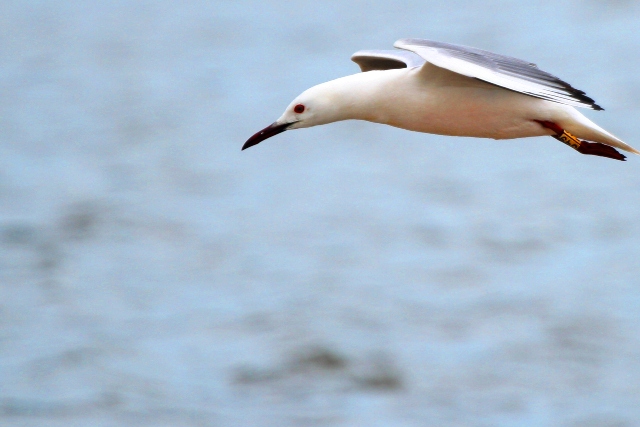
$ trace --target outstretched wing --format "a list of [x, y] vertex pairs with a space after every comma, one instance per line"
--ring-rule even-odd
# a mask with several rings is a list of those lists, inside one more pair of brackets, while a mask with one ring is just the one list
[[400, 39], [393, 46], [397, 48], [414, 52], [431, 64], [444, 68], [456, 73], [488, 82], [498, 86], [528, 95], [576, 107], [590, 108], [596, 110], [604, 110], [594, 100], [581, 91], [560, 79], [540, 69], [532, 63], [474, 48], [420, 39]]
[[420, 56], [414, 53], [408, 51], [390, 50], [361, 50], [352, 55], [351, 60], [358, 64], [363, 72], [374, 70], [381, 70], [417, 67], [423, 65], [426, 61]]

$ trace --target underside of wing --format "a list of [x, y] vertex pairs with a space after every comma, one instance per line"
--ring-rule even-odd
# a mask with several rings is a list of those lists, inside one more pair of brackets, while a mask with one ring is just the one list
[[426, 60], [417, 54], [408, 51], [390, 50], [361, 50], [352, 55], [351, 60], [358, 64], [362, 72], [374, 70], [383, 70], [403, 68], [411, 68], [420, 66], [424, 64]]
[[439, 67], [444, 68], [456, 73], [485, 81], [492, 84], [528, 95], [571, 106], [602, 110], [593, 99], [564, 81], [540, 69], [532, 63], [474, 48], [420, 39], [400, 39], [393, 45], [397, 48], [414, 52], [428, 62]]

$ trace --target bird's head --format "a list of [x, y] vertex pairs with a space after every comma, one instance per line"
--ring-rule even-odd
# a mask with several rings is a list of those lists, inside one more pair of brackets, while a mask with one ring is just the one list
[[301, 94], [292, 101], [280, 118], [248, 139], [243, 146], [242, 150], [246, 149], [287, 130], [316, 126], [350, 118], [345, 113], [342, 85], [335, 80], [312, 87]]

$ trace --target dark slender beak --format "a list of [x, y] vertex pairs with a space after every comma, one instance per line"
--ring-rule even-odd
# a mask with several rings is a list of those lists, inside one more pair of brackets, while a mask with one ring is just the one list
[[269, 138], [285, 131], [293, 123], [278, 124], [274, 122], [274, 123], [268, 126], [255, 134], [248, 139], [243, 146], [242, 149], [243, 150], [258, 144], [263, 141]]

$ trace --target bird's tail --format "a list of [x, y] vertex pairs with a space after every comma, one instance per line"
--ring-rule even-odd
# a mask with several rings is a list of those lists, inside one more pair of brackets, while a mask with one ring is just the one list
[[566, 123], [562, 122], [558, 123], [563, 129], [577, 136], [578, 138], [603, 144], [623, 150], [635, 154], [640, 155], [640, 151], [629, 145], [597, 125], [586, 117], [575, 110], [574, 110], [576, 114], [573, 115], [573, 121]]
[[[553, 137], [568, 146], [583, 154], [600, 156], [618, 160], [625, 161], [626, 157], [610, 145], [598, 142], [589, 142], [578, 138], [556, 123], [548, 121], [542, 121], [536, 120], [540, 125], [553, 131], [554, 132]], [[616, 139], [616, 144], [624, 143]]]

